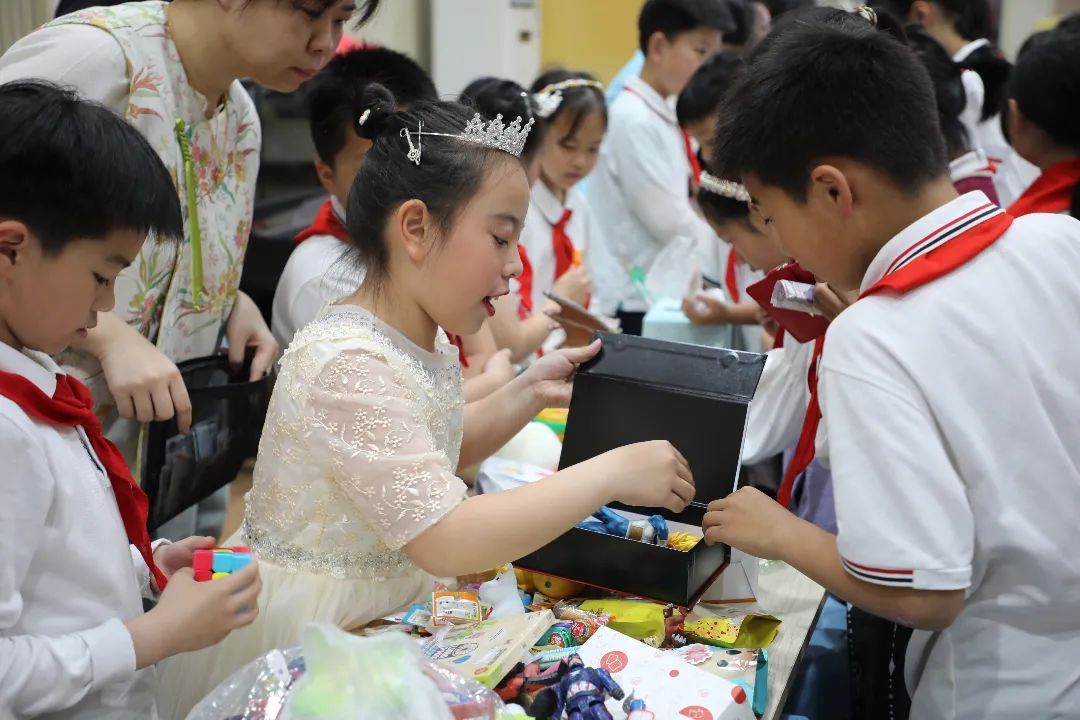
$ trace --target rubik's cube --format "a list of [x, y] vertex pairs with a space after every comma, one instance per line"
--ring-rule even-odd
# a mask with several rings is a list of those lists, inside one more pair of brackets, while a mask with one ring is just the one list
[[201, 582], [227, 576], [242, 569], [251, 563], [253, 559], [250, 548], [243, 546], [235, 546], [231, 548], [217, 548], [210, 550], [195, 550], [193, 558], [193, 568], [195, 580]]

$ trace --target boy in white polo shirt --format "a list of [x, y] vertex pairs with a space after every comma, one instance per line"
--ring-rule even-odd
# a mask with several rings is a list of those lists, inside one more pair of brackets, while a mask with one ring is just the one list
[[1080, 702], [1080, 525], [1080, 368], [1074, 358], [1080, 343], [1080, 287], [1074, 275], [1080, 260], [1080, 222], [1063, 216], [1036, 214], [1014, 219], [977, 192], [958, 197], [950, 184], [929, 78], [912, 51], [869, 27], [835, 28], [806, 20], [767, 40], [729, 96], [733, 112], [720, 123], [716, 166], [743, 179], [758, 211], [801, 265], [840, 290], [859, 289], [862, 297], [832, 323], [819, 368], [819, 394], [834, 485], [839, 533], [835, 536], [797, 519], [763, 494], [747, 488], [711, 505], [704, 522], [708, 542], [724, 541], [757, 556], [782, 559], [860, 608], [918, 629], [909, 646], [907, 669], [913, 718], [961, 720], [1074, 717]]
[[647, 272], [658, 254], [668, 243], [681, 237], [692, 241], [703, 251], [720, 255], [720, 246], [709, 226], [694, 210], [690, 198], [693, 150], [688, 137], [679, 126], [671, 98], [678, 95], [702, 63], [721, 48], [722, 32], [734, 26], [724, 0], [647, 0], [639, 17], [639, 41], [646, 60], [640, 74], [629, 78], [609, 110], [608, 132], [600, 151], [600, 160], [588, 183], [588, 200], [603, 234], [589, 251], [594, 284], [594, 305], [602, 314], [619, 316], [624, 332], [640, 334], [646, 303], [632, 280], [631, 271]]
[[[260, 584], [255, 564], [225, 579], [195, 584], [190, 569], [193, 550], [213, 546], [214, 538], [196, 537], [152, 548], [146, 526], [147, 499], [133, 479], [118, 449], [104, 437], [87, 389], [50, 359], [96, 324], [97, 315], [113, 308], [115, 278], [137, 255], [148, 233], [168, 243], [183, 235], [176, 187], [158, 156], [136, 130], [104, 107], [79, 101], [72, 92], [32, 81], [0, 84], [0, 463], [0, 704], [21, 717], [139, 720], [156, 719], [154, 663], [168, 656], [208, 646], [256, 617]], [[140, 596], [153, 597], [163, 588], [156, 608], [144, 614]]]

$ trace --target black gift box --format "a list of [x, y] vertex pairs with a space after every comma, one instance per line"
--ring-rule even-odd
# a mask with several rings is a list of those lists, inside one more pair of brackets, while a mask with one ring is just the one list
[[250, 354], [242, 368], [232, 369], [226, 356], [220, 355], [190, 360], [178, 365], [192, 404], [192, 427], [188, 434], [180, 434], [175, 420], [149, 423], [143, 453], [143, 486], [149, 498], [148, 527], [153, 530], [233, 481], [247, 458], [255, 456], [272, 388], [271, 376], [250, 382]]
[[[616, 510], [644, 516], [663, 514], [672, 530], [695, 530], [697, 535], [709, 502], [734, 492], [739, 475], [741, 451], [748, 409], [765, 363], [764, 355], [615, 334], [597, 333], [604, 345], [597, 358], [582, 366], [576, 375], [560, 463], [561, 470], [616, 448], [638, 442], [661, 439], [670, 441], [686, 458], [694, 475], [696, 499], [682, 512], [613, 505]], [[517, 566], [622, 593], [691, 608], [726, 567], [730, 550], [724, 545], [706, 546], [703, 541], [687, 553], [575, 527], [544, 547], [516, 561]]]

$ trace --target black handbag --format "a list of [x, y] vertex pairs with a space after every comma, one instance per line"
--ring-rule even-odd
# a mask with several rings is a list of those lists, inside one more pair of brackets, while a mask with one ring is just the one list
[[149, 498], [148, 526], [152, 531], [235, 480], [246, 459], [256, 454], [272, 388], [272, 376], [249, 382], [250, 360], [237, 372], [232, 369], [226, 356], [218, 355], [183, 362], [178, 365], [192, 404], [192, 426], [189, 434], [180, 434], [175, 420], [150, 423], [145, 434], [143, 453], [143, 486]]

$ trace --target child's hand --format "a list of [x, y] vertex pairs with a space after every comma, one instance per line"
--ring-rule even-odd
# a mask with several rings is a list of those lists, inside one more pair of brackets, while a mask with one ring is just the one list
[[598, 340], [585, 347], [559, 350], [548, 354], [533, 362], [521, 376], [521, 380], [527, 383], [536, 399], [539, 408], [563, 408], [568, 406], [571, 398], [573, 376], [578, 366], [596, 356], [602, 344]]
[[553, 293], [582, 305], [586, 303], [591, 287], [591, 275], [586, 268], [580, 266], [569, 269], [553, 285]]
[[793, 525], [803, 522], [771, 498], [755, 488], [743, 487], [728, 497], [711, 502], [703, 519], [704, 541], [709, 544], [723, 542], [756, 557], [767, 559], [781, 559], [787, 550], [785, 539]]
[[214, 537], [206, 536], [192, 536], [174, 543], [161, 544], [154, 553], [155, 564], [161, 569], [166, 578], [171, 577], [179, 569], [192, 567], [194, 551], [202, 549], [211, 549], [215, 547], [216, 541]]
[[107, 385], [114, 399], [120, 417], [137, 419], [141, 423], [169, 420], [175, 416], [179, 430], [185, 434], [191, 429], [191, 403], [179, 369], [147, 339], [111, 313], [102, 313], [99, 319], [103, 336], [100, 341], [100, 351], [95, 353], [101, 363]]
[[134, 642], [137, 668], [142, 668], [174, 655], [204, 648], [218, 643], [234, 630], [249, 624], [258, 616], [258, 601], [261, 585], [257, 562], [254, 562], [230, 576], [204, 582], [196, 582], [190, 569], [181, 569], [175, 572], [156, 606], [148, 613], [131, 619], [126, 623]]
[[682, 311], [692, 323], [705, 325], [726, 324], [732, 322], [731, 309], [733, 307], [712, 291], [701, 291], [683, 299]]
[[234, 306], [227, 323], [226, 334], [229, 348], [228, 353], [230, 364], [237, 368], [243, 364], [247, 348], [252, 347], [256, 349], [251, 365], [250, 381], [258, 380], [268, 374], [279, 350], [279, 346], [254, 302], [244, 292], [238, 292]]
[[775, 338], [780, 329], [779, 323], [764, 309], [759, 309], [756, 314], [757, 322], [767, 334]]
[[511, 360], [511, 353], [509, 349], [502, 349], [497, 352], [488, 359], [483, 368], [483, 375], [490, 377], [499, 388], [517, 377]]
[[692, 474], [685, 458], [668, 441], [650, 441], [622, 447], [604, 454], [589, 462], [601, 462], [612, 481], [612, 496], [614, 500], [631, 506], [665, 508], [680, 513], [693, 500], [695, 493]]

